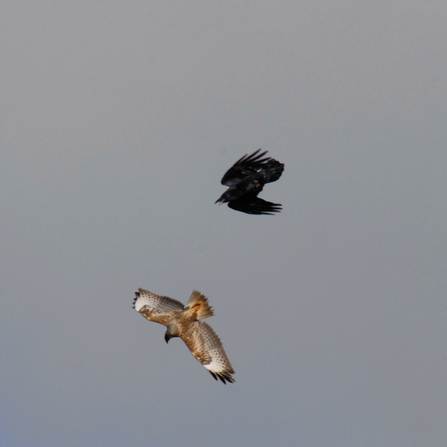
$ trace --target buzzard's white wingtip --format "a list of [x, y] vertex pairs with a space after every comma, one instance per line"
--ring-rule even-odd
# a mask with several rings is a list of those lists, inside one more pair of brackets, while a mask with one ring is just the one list
[[139, 312], [145, 305], [149, 304], [149, 300], [148, 300], [147, 296], [140, 296], [142, 295], [138, 292], [135, 292], [136, 297], [135, 298], [133, 302], [133, 308], [137, 311]]

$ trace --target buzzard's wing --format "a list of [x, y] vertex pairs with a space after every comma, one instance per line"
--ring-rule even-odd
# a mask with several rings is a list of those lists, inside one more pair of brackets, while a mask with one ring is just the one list
[[221, 185], [231, 186], [235, 185], [240, 181], [244, 179], [251, 174], [258, 172], [271, 158], [267, 157], [263, 159], [261, 158], [268, 152], [266, 151], [258, 154], [261, 149], [259, 149], [250, 155], [245, 155], [241, 158], [226, 172], [221, 181]]
[[225, 385], [227, 381], [232, 383], [236, 380], [230, 375], [235, 373], [229, 361], [219, 337], [207, 323], [196, 321], [191, 325], [191, 329], [181, 337], [194, 356], [211, 374], [217, 381], [218, 377]]
[[228, 204], [229, 207], [235, 210], [243, 212], [249, 214], [253, 214], [262, 215], [260, 214], [272, 215], [276, 212], [280, 212], [282, 209], [282, 205], [269, 202], [257, 197], [247, 197], [249, 198], [244, 198], [230, 201]]
[[184, 307], [182, 303], [169, 297], [157, 295], [149, 291], [143, 289], [139, 289], [139, 292], [135, 292], [136, 296], [133, 303], [133, 308], [140, 313], [146, 318], [151, 321], [154, 321], [165, 325], [169, 324], [172, 319], [173, 311], [182, 310]]

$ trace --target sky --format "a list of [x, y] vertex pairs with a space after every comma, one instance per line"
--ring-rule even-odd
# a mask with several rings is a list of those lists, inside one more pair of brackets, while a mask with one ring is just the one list
[[[447, 91], [447, 4], [442, 1], [251, 1], [80, 1], [16, 0], [2, 3], [0, 18], [0, 210], [0, 291], [2, 299], [0, 318], [0, 444], [10, 447], [145, 446], [149, 445], [192, 446], [405, 447], [444, 446], [447, 435], [447, 276], [446, 183]], [[216, 314], [207, 321], [219, 335], [236, 373], [236, 384], [216, 383], [178, 338], [165, 344], [163, 327], [145, 320], [132, 309], [133, 294], [139, 287], [186, 302], [194, 288], [207, 296]], [[225, 190], [219, 179], [238, 158], [260, 148], [286, 166], [280, 180], [265, 187], [260, 197], [284, 206], [276, 216], [252, 216], [213, 204]]]

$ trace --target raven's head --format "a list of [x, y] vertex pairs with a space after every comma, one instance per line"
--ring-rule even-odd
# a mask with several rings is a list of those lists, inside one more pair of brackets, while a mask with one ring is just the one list
[[240, 196], [240, 192], [235, 188], [231, 187], [227, 189], [215, 203], [219, 203], [219, 204], [223, 203], [227, 203], [239, 197]]
[[217, 200], [216, 200], [215, 204], [219, 203], [220, 204], [228, 202], [228, 200], [225, 200], [225, 193]]

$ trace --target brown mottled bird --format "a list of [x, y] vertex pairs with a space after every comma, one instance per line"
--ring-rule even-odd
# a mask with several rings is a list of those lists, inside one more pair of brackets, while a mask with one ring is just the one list
[[150, 321], [156, 322], [168, 326], [164, 337], [167, 342], [174, 337], [180, 337], [185, 343], [193, 355], [211, 374], [217, 381], [218, 377], [225, 385], [227, 381], [231, 383], [236, 382], [233, 377], [234, 371], [227, 357], [220, 339], [209, 325], [200, 320], [214, 315], [206, 297], [197, 291], [193, 291], [186, 307], [181, 302], [165, 296], [160, 296], [140, 288], [133, 303], [133, 308]]
[[266, 183], [274, 182], [279, 179], [284, 169], [285, 165], [270, 157], [261, 158], [268, 152], [266, 151], [259, 154], [259, 149], [249, 156], [246, 154], [241, 158], [226, 172], [221, 181], [222, 185], [230, 186], [215, 203], [228, 203], [229, 207], [235, 210], [250, 214], [271, 214], [281, 211], [282, 205], [266, 201], [257, 197]]

